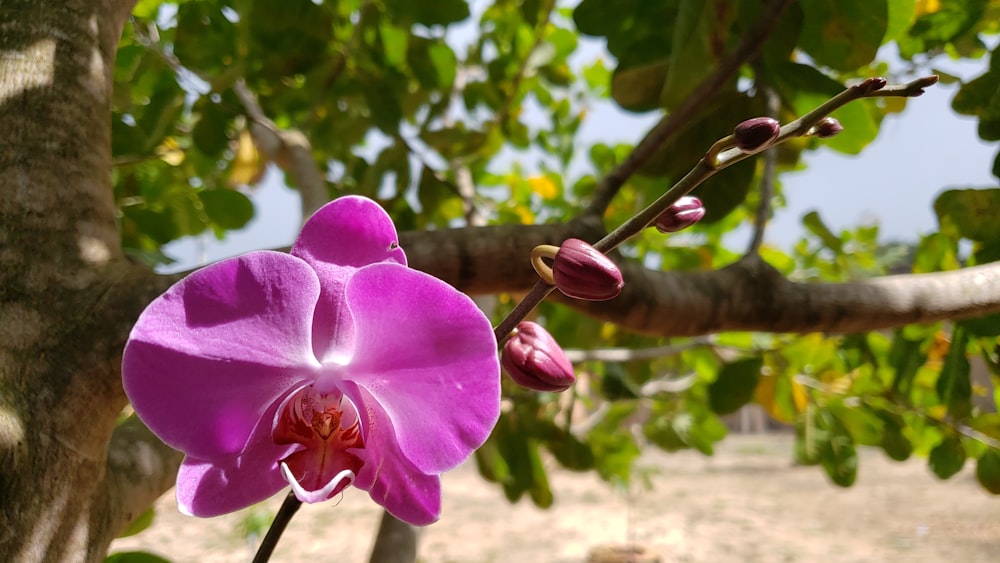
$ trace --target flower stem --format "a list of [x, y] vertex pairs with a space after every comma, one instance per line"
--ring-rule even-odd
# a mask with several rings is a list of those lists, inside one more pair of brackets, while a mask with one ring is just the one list
[[[652, 203], [593, 245], [598, 251], [607, 254], [652, 224], [663, 211], [718, 172], [751, 156], [729, 142], [730, 136], [716, 142], [688, 173]], [[938, 82], [937, 74], [918, 78], [902, 85], [886, 85], [885, 80], [880, 78], [870, 78], [847, 88], [818, 107], [781, 127], [778, 137], [772, 143], [773, 147], [792, 138], [809, 135], [811, 129], [818, 121], [837, 109], [855, 100], [871, 97], [916, 97], [924, 93], [924, 89]], [[539, 281], [525, 297], [494, 330], [500, 347], [506, 341], [514, 327], [555, 288], [544, 281]]]
[[277, 544], [277, 543], [292, 517], [300, 507], [302, 503], [292, 492], [289, 492], [276, 515], [253, 560], [253, 563], [264, 563], [268, 561]]

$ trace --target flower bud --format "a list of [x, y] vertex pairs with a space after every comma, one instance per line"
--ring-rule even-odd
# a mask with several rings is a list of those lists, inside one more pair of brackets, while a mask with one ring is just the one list
[[666, 209], [656, 220], [654, 225], [660, 232], [667, 233], [680, 231], [694, 224], [704, 217], [706, 211], [700, 199], [694, 196], [682, 196], [679, 200]]
[[759, 117], [742, 121], [734, 130], [734, 136], [738, 147], [746, 154], [754, 154], [767, 149], [780, 133], [780, 122], [768, 117]]
[[836, 119], [828, 116], [823, 118], [812, 128], [815, 136], [819, 138], [828, 138], [836, 135], [843, 131], [843, 127], [840, 122]]
[[553, 283], [564, 294], [572, 298], [595, 301], [609, 300], [619, 295], [624, 284], [621, 273], [613, 261], [589, 244], [579, 239], [568, 239], [561, 246], [553, 259]]
[[564, 391], [575, 383], [575, 378], [572, 365], [554, 338], [542, 327], [534, 322], [522, 321], [517, 326], [515, 332], [502, 347], [501, 365], [514, 382], [526, 388], [539, 391], [556, 392]]

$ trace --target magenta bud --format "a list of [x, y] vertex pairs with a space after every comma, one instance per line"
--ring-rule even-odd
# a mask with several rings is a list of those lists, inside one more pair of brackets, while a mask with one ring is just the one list
[[704, 217], [706, 211], [700, 199], [694, 196], [682, 196], [679, 200], [665, 210], [656, 220], [654, 225], [660, 232], [667, 233], [680, 231], [696, 223]]
[[843, 131], [843, 127], [840, 122], [836, 119], [828, 116], [821, 119], [813, 128], [814, 133], [816, 137], [823, 138], [833, 137]]
[[576, 383], [572, 365], [554, 338], [542, 327], [536, 323], [522, 320], [517, 326], [514, 333], [503, 346], [501, 364], [512, 380], [523, 387], [537, 391], [558, 392], [564, 391]]
[[768, 117], [758, 117], [741, 122], [734, 130], [734, 135], [737, 145], [744, 153], [753, 154], [763, 151], [780, 135], [780, 122]]
[[612, 299], [620, 294], [624, 283], [621, 273], [615, 263], [588, 243], [578, 239], [567, 239], [561, 246], [553, 259], [552, 274], [554, 284], [561, 292], [569, 297], [584, 300], [599, 301]]

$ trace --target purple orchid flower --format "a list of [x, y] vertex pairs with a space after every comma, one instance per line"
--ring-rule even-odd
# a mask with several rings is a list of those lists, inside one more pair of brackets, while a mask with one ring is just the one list
[[212, 516], [234, 511], [270, 497], [289, 484], [299, 500], [312, 503], [329, 499], [351, 484], [365, 491], [397, 518], [419, 526], [438, 519], [441, 499], [439, 474], [458, 465], [486, 440], [499, 416], [500, 372], [496, 341], [488, 319], [467, 296], [430, 275], [408, 268], [391, 219], [374, 201], [350, 195], [327, 204], [308, 220], [289, 254], [262, 250], [222, 261], [192, 273], [151, 303], [138, 319], [123, 354], [123, 386], [138, 416], [166, 443], [186, 454], [178, 474], [176, 493], [181, 512], [197, 516]]

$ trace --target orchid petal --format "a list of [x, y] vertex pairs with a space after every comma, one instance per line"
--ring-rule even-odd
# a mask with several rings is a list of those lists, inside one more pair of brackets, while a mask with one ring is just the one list
[[[495, 338], [489, 321], [472, 300], [445, 283], [424, 273], [393, 264], [377, 264], [358, 270], [346, 286], [346, 299], [355, 323], [356, 337], [354, 357], [342, 376], [367, 390], [388, 416], [401, 452], [423, 473], [439, 473], [457, 465], [486, 440], [499, 416], [499, 368]], [[377, 447], [368, 441], [368, 449]]]
[[366, 440], [368, 445], [364, 451], [365, 463], [354, 482], [354, 486], [369, 493], [372, 499], [397, 518], [416, 526], [427, 525], [439, 520], [441, 508], [441, 478], [435, 474], [428, 475], [413, 466], [397, 445], [394, 429], [388, 423], [388, 416], [367, 391], [349, 385], [350, 394], [357, 397], [367, 406], [366, 423]]
[[166, 443], [201, 461], [210, 461], [243, 451], [251, 432], [267, 408], [296, 383], [312, 378], [319, 365], [312, 353], [311, 332], [312, 314], [319, 295], [319, 281], [314, 271], [302, 260], [277, 252], [256, 252], [228, 259], [193, 273], [151, 303], [136, 323], [124, 352], [122, 372], [124, 389], [141, 419]]
[[305, 224], [291, 251], [293, 255], [301, 258], [314, 268], [322, 281], [322, 291], [313, 326], [313, 338], [316, 356], [323, 362], [351, 354], [354, 330], [347, 308], [343, 306], [344, 286], [355, 270], [370, 264], [384, 262], [406, 265], [405, 253], [399, 248], [396, 230], [388, 214], [373, 200], [356, 196], [348, 196], [334, 200], [317, 211]]

